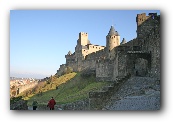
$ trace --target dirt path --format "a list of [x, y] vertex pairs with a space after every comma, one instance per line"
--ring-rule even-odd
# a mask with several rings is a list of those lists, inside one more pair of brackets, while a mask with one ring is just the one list
[[[39, 107], [35, 110], [49, 110], [49, 108], [47, 107], [43, 108]], [[32, 106], [28, 106], [28, 110], [33, 110], [33, 107]], [[55, 106], [55, 110], [62, 110], [62, 109]]]

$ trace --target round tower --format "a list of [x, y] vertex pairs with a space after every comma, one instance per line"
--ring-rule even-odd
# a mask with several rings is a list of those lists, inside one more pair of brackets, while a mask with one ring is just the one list
[[120, 44], [120, 36], [117, 31], [116, 32], [114, 28], [112, 25], [107, 36], [106, 37], [106, 46], [109, 52], [115, 47], [119, 46]]

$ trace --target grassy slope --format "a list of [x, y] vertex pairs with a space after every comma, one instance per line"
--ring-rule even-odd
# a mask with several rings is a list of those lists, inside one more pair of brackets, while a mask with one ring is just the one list
[[[108, 84], [108, 82], [97, 82], [95, 81], [95, 77], [82, 78], [80, 75], [80, 73], [76, 73], [72, 72], [74, 73], [67, 74], [60, 77], [54, 80], [51, 84], [47, 84], [43, 89], [44, 90], [48, 89], [48, 91], [43, 92], [42, 96], [35, 95], [28, 99], [28, 105], [30, 106], [34, 98], [38, 101], [39, 105], [47, 105], [47, 103], [50, 99], [53, 96], [57, 103], [58, 104], [62, 104], [71, 102], [86, 98], [88, 97], [88, 92], [93, 91], [91, 90], [96, 90], [100, 89], [104, 86]], [[58, 88], [56, 91], [56, 86], [58, 86]]]

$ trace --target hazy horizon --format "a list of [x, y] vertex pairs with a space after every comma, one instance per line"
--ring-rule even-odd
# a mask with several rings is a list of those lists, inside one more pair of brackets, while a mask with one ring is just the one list
[[13, 73], [9, 76], [11, 77], [20, 78], [29, 78], [40, 79], [44, 79], [46, 77], [50, 77], [48, 75], [36, 74], [34, 74], [30, 73], [32, 74], [26, 73], [19, 73], [21, 74], [17, 73]]

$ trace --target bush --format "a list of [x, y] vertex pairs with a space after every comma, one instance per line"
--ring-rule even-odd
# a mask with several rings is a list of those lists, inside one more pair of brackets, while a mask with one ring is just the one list
[[22, 99], [22, 96], [18, 96], [20, 97], [14, 97], [10, 98], [10, 104], [12, 104]]

